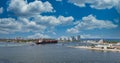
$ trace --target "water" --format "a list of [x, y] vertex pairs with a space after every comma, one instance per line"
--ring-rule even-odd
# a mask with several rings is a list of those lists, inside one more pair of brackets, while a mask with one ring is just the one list
[[[71, 48], [70, 48], [66, 46], [77, 45], [79, 44], [75, 42], [76, 43], [62, 43], [54, 44], [38, 45], [30, 46], [30, 44], [16, 43], [0, 43], [0, 63], [120, 63], [120, 53], [118, 52], [109, 52], [99, 51], [95, 51], [83, 49]], [[80, 42], [79, 45], [81, 44]], [[10, 45], [5, 45], [8, 44]], [[17, 45], [19, 46], [16, 46]]]

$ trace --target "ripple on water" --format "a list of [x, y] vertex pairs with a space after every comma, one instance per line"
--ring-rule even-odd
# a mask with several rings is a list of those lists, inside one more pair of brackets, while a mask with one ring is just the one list
[[14, 63], [10, 61], [11, 60], [5, 59], [0, 59], [0, 63]]
[[0, 43], [0, 47], [10, 47], [23, 46], [27, 44], [23, 43], [14, 43], [10, 42], [12, 43]]

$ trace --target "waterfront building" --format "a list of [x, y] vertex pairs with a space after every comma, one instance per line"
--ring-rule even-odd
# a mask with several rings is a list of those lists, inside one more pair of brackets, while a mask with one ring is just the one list
[[77, 37], [79, 41], [81, 38], [81, 36], [79, 35]]
[[60, 39], [63, 41], [66, 39], [63, 37]]
[[73, 38], [69, 37], [69, 41], [72, 41], [72, 39]]
[[65, 41], [68, 41], [70, 39], [67, 37], [65, 37]]
[[59, 40], [61, 40], [61, 38], [56, 39]]
[[79, 41], [80, 39], [80, 35], [76, 36], [76, 41]]
[[67, 42], [71, 41], [69, 42], [74, 41], [80, 41], [80, 35], [77, 35], [77, 36], [65, 37], [58, 38], [58, 40], [63, 41], [69, 41]]
[[71, 36], [73, 42], [74, 41], [77, 39], [73, 36]]

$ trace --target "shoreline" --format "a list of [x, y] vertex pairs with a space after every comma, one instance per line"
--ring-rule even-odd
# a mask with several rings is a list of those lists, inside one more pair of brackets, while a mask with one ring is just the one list
[[120, 50], [118, 49], [107, 49], [95, 48], [96, 47], [93, 48], [89, 46], [90, 47], [86, 46], [70, 46], [68, 47], [75, 48], [79, 48], [84, 49], [93, 50], [106, 51], [111, 51], [116, 52], [120, 52]]

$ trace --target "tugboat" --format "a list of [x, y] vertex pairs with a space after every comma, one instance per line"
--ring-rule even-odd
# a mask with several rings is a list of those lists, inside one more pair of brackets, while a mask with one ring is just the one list
[[40, 39], [35, 43], [38, 44], [46, 44], [57, 43], [58, 41], [57, 40], [49, 39]]

